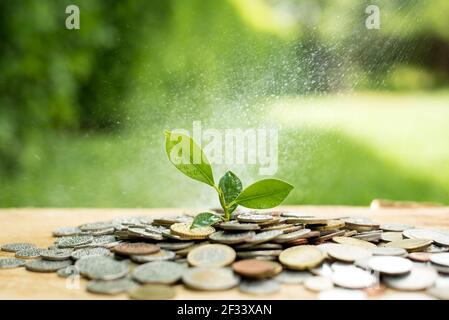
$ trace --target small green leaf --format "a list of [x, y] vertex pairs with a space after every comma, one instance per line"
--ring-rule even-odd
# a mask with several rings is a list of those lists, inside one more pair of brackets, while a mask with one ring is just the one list
[[[219, 183], [219, 187], [222, 191], [224, 195], [225, 204], [228, 205], [238, 197], [242, 190], [242, 184], [240, 179], [231, 171], [227, 171], [224, 176], [220, 179]], [[231, 213], [235, 210], [238, 205], [236, 204], [229, 208], [229, 210]]]
[[265, 179], [254, 183], [243, 190], [240, 194], [235, 200], [236, 203], [248, 208], [259, 209], [265, 209], [272, 208], [280, 204], [287, 196], [293, 188], [293, 186], [283, 181], [275, 179]]
[[169, 159], [176, 168], [188, 177], [207, 184], [211, 186], [215, 185], [211, 166], [203, 151], [189, 136], [179, 133], [167, 131], [163, 131], [166, 139], [166, 152]]
[[192, 229], [199, 227], [203, 227], [212, 225], [222, 220], [221, 216], [208, 212], [204, 212], [197, 215], [196, 215], [192, 223], [191, 228]]

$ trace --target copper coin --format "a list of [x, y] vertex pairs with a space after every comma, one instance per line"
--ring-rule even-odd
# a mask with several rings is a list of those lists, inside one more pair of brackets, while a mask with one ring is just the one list
[[412, 252], [406, 257], [414, 261], [421, 262], [426, 262], [430, 261], [430, 256], [433, 254], [426, 252]]
[[114, 247], [113, 250], [116, 253], [120, 255], [130, 256], [131, 255], [146, 255], [155, 253], [159, 251], [161, 251], [160, 250], [159, 246], [152, 244], [140, 242], [138, 243], [122, 243]]
[[234, 263], [231, 268], [237, 273], [243, 276], [257, 278], [263, 278], [272, 276], [282, 271], [282, 267], [277, 263], [262, 260], [250, 259], [245, 259]]

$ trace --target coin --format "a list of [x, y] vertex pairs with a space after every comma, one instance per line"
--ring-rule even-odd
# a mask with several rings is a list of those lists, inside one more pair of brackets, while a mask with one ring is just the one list
[[61, 277], [66, 278], [76, 275], [78, 275], [80, 274], [78, 268], [72, 265], [68, 265], [70, 266], [64, 267], [62, 268], [57, 270], [57, 275]]
[[449, 235], [446, 233], [439, 231], [435, 230], [417, 229], [411, 229], [403, 231], [403, 235], [408, 238], [413, 239], [417, 239], [430, 240], [441, 246], [449, 246]]
[[319, 300], [363, 300], [367, 299], [367, 295], [364, 291], [360, 290], [355, 290], [339, 288], [335, 288], [333, 289], [327, 290], [320, 292], [319, 296], [318, 297]]
[[78, 249], [72, 252], [71, 254], [71, 258], [75, 260], [82, 259], [80, 258], [91, 256], [107, 256], [111, 253], [109, 249], [100, 247], [96, 247], [92, 248], [86, 248]]
[[162, 300], [171, 299], [175, 297], [175, 290], [171, 287], [167, 285], [155, 284], [146, 284], [148, 285], [139, 286], [134, 288], [129, 291], [130, 298], [138, 300]]
[[273, 216], [269, 215], [255, 214], [242, 214], [237, 216], [237, 220], [240, 222], [253, 223], [261, 223], [273, 220]]
[[309, 229], [300, 229], [302, 230], [295, 231], [290, 233], [282, 234], [273, 239], [273, 242], [278, 243], [283, 243], [295, 240], [300, 239], [307, 235], [307, 234], [311, 232], [311, 230]]
[[241, 251], [237, 252], [237, 257], [242, 258], [254, 258], [262, 256], [268, 256], [277, 257], [283, 251], [281, 250], [252, 250], [250, 251]]
[[91, 235], [77, 235], [73, 236], [63, 237], [57, 239], [56, 244], [59, 248], [72, 248], [81, 245], [90, 243], [95, 238]]
[[72, 236], [77, 235], [81, 233], [81, 230], [77, 227], [62, 227], [55, 229], [53, 232], [53, 236], [57, 237], [66, 236]]
[[371, 249], [372, 254], [378, 256], [405, 256], [407, 255], [407, 251], [406, 250], [402, 248], [388, 247], [378, 247]]
[[234, 232], [230, 233], [232, 232], [217, 231], [209, 236], [209, 239], [215, 242], [226, 244], [235, 244], [244, 242], [248, 239], [252, 238], [255, 234], [255, 232], [254, 231]]
[[72, 260], [53, 261], [38, 259], [34, 260], [31, 260], [25, 264], [25, 268], [29, 271], [40, 272], [54, 272], [60, 269], [68, 266], [72, 264]]
[[276, 281], [271, 279], [266, 279], [268, 280], [262, 279], [264, 280], [248, 280], [242, 281], [242, 282], [239, 287], [239, 290], [244, 293], [256, 295], [267, 295], [275, 293], [279, 291], [280, 291], [280, 286], [279, 282]]
[[381, 235], [381, 240], [390, 242], [393, 241], [401, 240], [403, 239], [402, 234], [401, 232], [383, 232]]
[[336, 236], [338, 237], [333, 237], [332, 240], [337, 243], [342, 244], [351, 245], [365, 248], [369, 249], [377, 247], [376, 246], [376, 245], [366, 241], [357, 239], [354, 238], [341, 236]]
[[199, 227], [192, 229], [191, 228], [191, 223], [174, 223], [176, 224], [172, 224], [170, 228], [172, 233], [178, 235], [182, 237], [193, 239], [204, 239], [208, 237], [210, 235], [215, 232], [214, 228], [210, 226], [204, 227]]
[[101, 280], [93, 280], [88, 282], [86, 287], [87, 291], [98, 294], [114, 295], [126, 292], [138, 286], [135, 282], [127, 278], [121, 278], [123, 279], [111, 280], [107, 281]]
[[389, 256], [374, 256], [369, 261], [369, 267], [375, 271], [385, 274], [390, 275], [398, 275], [410, 272], [413, 266], [412, 262], [409, 260], [401, 257]]
[[308, 225], [319, 225], [324, 224], [322, 225], [327, 225], [330, 220], [333, 220], [331, 219], [318, 217], [310, 216], [298, 216], [296, 217], [290, 217], [285, 221], [288, 223], [302, 223]]
[[269, 231], [263, 231], [259, 233], [256, 234], [250, 238], [245, 241], [248, 243], [253, 244], [257, 244], [265, 242], [268, 242], [283, 234], [283, 232], [279, 230], [273, 230]]
[[437, 278], [437, 273], [432, 268], [426, 267], [415, 267], [408, 273], [402, 276], [384, 276], [383, 280], [386, 285], [391, 288], [403, 291], [417, 291], [424, 290], [433, 286]]
[[127, 232], [132, 238], [141, 239], [146, 239], [157, 240], [159, 241], [164, 239], [162, 232], [168, 232], [168, 229], [165, 228], [165, 230], [159, 233], [160, 232], [153, 232], [143, 228], [128, 228]]
[[337, 246], [333, 246], [328, 249], [327, 254], [331, 257], [338, 260], [346, 262], [353, 262], [359, 259], [361, 259], [372, 255], [371, 250], [361, 247], [350, 245], [337, 244]]
[[151, 283], [168, 284], [172, 284], [176, 282], [181, 279], [183, 273], [186, 269], [185, 267], [175, 262], [167, 261], [156, 261], [143, 264], [135, 268], [132, 273], [132, 277], [136, 280], [141, 283]]
[[345, 226], [345, 222], [341, 220], [329, 220], [326, 225], [322, 226], [314, 226], [314, 230], [323, 231], [330, 231], [340, 229], [344, 227]]
[[329, 278], [321, 276], [315, 276], [305, 280], [303, 284], [305, 288], [311, 291], [318, 292], [325, 290], [331, 289], [333, 287], [333, 283], [332, 282]]
[[169, 228], [163, 226], [157, 225], [148, 225], [147, 227], [146, 225], [145, 231], [148, 232], [162, 234], [164, 232], [170, 231], [169, 230]]
[[128, 263], [114, 260], [111, 258], [104, 257], [104, 259], [97, 261], [97, 263], [89, 265], [82, 273], [82, 274], [90, 279], [97, 280], [113, 280], [125, 277], [127, 275], [129, 268]]
[[104, 260], [109, 260], [110, 258], [102, 256], [88, 256], [86, 257], [82, 257], [75, 262], [74, 266], [77, 270], [78, 272], [82, 274], [86, 272], [91, 265], [100, 264], [102, 264]]
[[193, 219], [192, 217], [183, 215], [181, 216], [177, 215], [179, 216], [164, 216], [159, 218], [155, 218], [153, 221], [153, 225], [158, 225], [169, 226], [176, 223], [190, 223], [194, 220]]
[[286, 249], [280, 253], [279, 257], [279, 261], [288, 268], [295, 270], [304, 270], [309, 268], [313, 268], [320, 264], [324, 259], [325, 257], [322, 252], [317, 248], [313, 246], [307, 245], [297, 246]]
[[10, 252], [15, 252], [28, 249], [35, 248], [35, 245], [30, 243], [8, 243], [10, 244], [5, 244], [1, 246], [1, 250], [3, 251]]
[[375, 223], [368, 219], [364, 218], [346, 218], [348, 219], [343, 219], [345, 223], [345, 227], [350, 230], [365, 231], [367, 231], [379, 229], [379, 224]]
[[433, 254], [426, 252], [412, 252], [408, 254], [407, 258], [408, 258], [414, 261], [421, 262], [426, 262], [430, 261], [430, 256]]
[[395, 247], [402, 248], [408, 251], [408, 252], [419, 251], [429, 246], [432, 242], [431, 240], [415, 239], [402, 239], [404, 240], [399, 240], [390, 242], [386, 244], [386, 247]]
[[25, 260], [14, 258], [0, 258], [0, 269], [7, 269], [19, 267], [23, 266], [26, 262]]
[[113, 250], [116, 254], [119, 254], [124, 256], [128, 256], [135, 255], [133, 256], [142, 255], [147, 255], [155, 253], [159, 251], [160, 250], [159, 246], [158, 246], [154, 244], [150, 244], [141, 242], [136, 242], [138, 243], [122, 243], [114, 247]]
[[81, 225], [79, 228], [82, 231], [95, 231], [105, 229], [109, 229], [114, 227], [114, 224], [110, 221], [101, 221], [99, 222], [89, 223]]
[[41, 253], [41, 257], [46, 260], [63, 260], [70, 259], [72, 253], [72, 249], [48, 249], [46, 250], [42, 250]]
[[40, 257], [42, 252], [45, 249], [35, 248], [30, 248], [26, 249], [20, 250], [15, 253], [15, 257], [18, 258], [27, 259], [36, 258]]
[[414, 227], [409, 225], [403, 224], [399, 224], [392, 223], [388, 224], [381, 224], [379, 228], [385, 231], [398, 232], [402, 232], [406, 230], [411, 229]]
[[235, 249], [242, 250], [261, 250], [266, 249], [270, 250], [281, 249], [284, 247], [280, 244], [274, 243], [263, 243], [259, 244], [244, 244], [236, 246]]
[[190, 251], [187, 256], [187, 259], [190, 265], [198, 267], [223, 267], [231, 264], [235, 260], [236, 256], [236, 252], [230, 247], [226, 245], [218, 244], [206, 244], [198, 247]]
[[435, 264], [442, 266], [449, 267], [449, 253], [437, 253], [430, 256], [430, 261]]
[[223, 222], [218, 225], [221, 228], [225, 230], [248, 231], [261, 229], [259, 228], [261, 227], [257, 224], [251, 223], [240, 223], [234, 220], [234, 221]]
[[240, 280], [239, 276], [234, 274], [231, 269], [227, 268], [215, 268], [193, 267], [195, 268], [190, 268], [185, 271], [182, 277], [182, 280], [185, 285], [191, 288], [199, 290], [211, 291], [222, 290], [226, 290], [234, 287], [238, 284]]
[[430, 295], [439, 299], [445, 300], [449, 300], [449, 287], [431, 287], [433, 288], [429, 288], [426, 292], [427, 293]]
[[253, 278], [265, 278], [274, 276], [282, 271], [282, 266], [277, 263], [269, 261], [264, 261], [253, 259], [244, 259], [246, 260], [241, 260], [237, 262], [233, 263], [232, 268], [235, 272], [243, 276]]
[[173, 260], [175, 257], [175, 252], [163, 249], [155, 253], [147, 255], [136, 255], [130, 256], [131, 260], [138, 263], [143, 263], [155, 261], [160, 261]]
[[373, 286], [376, 282], [376, 278], [368, 272], [353, 266], [348, 268], [341, 268], [337, 270], [333, 273], [332, 278], [333, 283], [338, 286], [350, 289], [358, 289], [367, 288]]
[[333, 271], [329, 263], [325, 262], [320, 265], [314, 268], [308, 270], [311, 272], [311, 273], [317, 276], [330, 277], [333, 273]]
[[313, 276], [309, 271], [298, 271], [288, 270], [284, 270], [273, 279], [281, 283], [286, 284], [301, 284], [307, 279]]
[[194, 242], [158, 242], [158, 246], [162, 249], [173, 250], [180, 250], [188, 248], [194, 245], [196, 243]]

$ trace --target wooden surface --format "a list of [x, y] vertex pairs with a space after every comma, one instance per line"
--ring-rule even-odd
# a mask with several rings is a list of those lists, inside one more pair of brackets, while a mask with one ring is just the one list
[[[47, 247], [55, 241], [51, 236], [52, 230], [62, 226], [76, 226], [84, 223], [110, 219], [116, 217], [127, 216], [157, 215], [182, 213], [184, 211], [177, 209], [0, 209], [0, 244], [15, 242], [31, 242], [40, 247]], [[81, 279], [80, 289], [67, 289], [66, 280], [59, 277], [54, 273], [48, 274], [29, 272], [20, 267], [15, 269], [0, 269], [0, 299], [121, 299], [126, 298], [126, 294], [115, 296], [106, 296], [90, 294], [85, 289], [86, 281]], [[431, 228], [449, 229], [449, 207], [423, 209], [379, 209], [375, 210], [359, 207], [319, 207], [304, 206], [300, 207], [284, 207], [287, 209], [327, 217], [358, 216], [370, 217], [375, 221], [382, 223], [389, 222], [402, 223]], [[241, 293], [236, 289], [220, 292], [202, 292], [185, 289], [182, 285], [178, 285], [176, 299], [257, 299], [258, 297]], [[298, 285], [282, 285], [281, 292], [272, 295], [259, 297], [265, 299], [312, 299], [317, 296]], [[398, 293], [388, 290], [381, 298], [426, 298], [423, 293]], [[0, 257], [9, 257], [14, 254], [0, 251]]]

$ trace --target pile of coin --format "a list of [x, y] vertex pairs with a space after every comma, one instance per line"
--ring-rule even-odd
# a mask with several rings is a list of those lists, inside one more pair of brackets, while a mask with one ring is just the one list
[[188, 215], [153, 217], [126, 217], [86, 224], [76, 227], [61, 227], [54, 231], [55, 243], [47, 248], [39, 248], [29, 243], [2, 244], [1, 250], [14, 253], [15, 257], [0, 259], [0, 269], [21, 267], [34, 272], [55, 272], [62, 277], [82, 276], [89, 280], [86, 287], [89, 292], [110, 295], [126, 293], [133, 299], [169, 299], [175, 296], [174, 285], [181, 283], [189, 289], [210, 291], [231, 289], [235, 287], [247, 294], [266, 295], [278, 292], [283, 285], [295, 284], [317, 293], [320, 299], [364, 299], [381, 295], [388, 288], [403, 291], [421, 292], [422, 297], [449, 299], [449, 231], [416, 228], [402, 224], [380, 224], [366, 218], [322, 218], [295, 212], [277, 212], [235, 212], [231, 220], [206, 227], [191, 228], [193, 217]]

